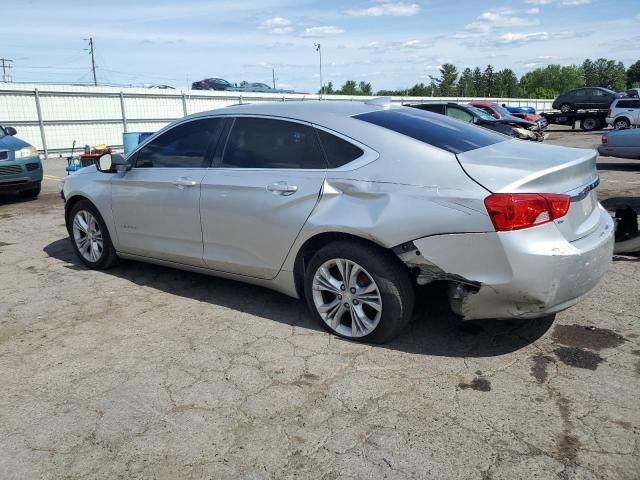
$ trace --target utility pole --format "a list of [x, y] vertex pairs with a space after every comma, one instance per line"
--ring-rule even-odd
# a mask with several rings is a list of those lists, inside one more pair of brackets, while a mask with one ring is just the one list
[[89, 47], [88, 49], [90, 53], [91, 58], [92, 70], [93, 76], [94, 86], [97, 86], [96, 69], [95, 64], [94, 49], [94, 45], [92, 37], [87, 38], [89, 39], [86, 38], [82, 40], [88, 41]]
[[275, 70], [276, 69], [272, 68], [272, 74], [273, 84], [273, 88], [276, 89], [275, 71]]
[[320, 99], [322, 99], [324, 86], [323, 87], [322, 72], [322, 61], [321, 44], [319, 43], [315, 43], [314, 46], [316, 47], [316, 51], [319, 53], [319, 66], [320, 86]]
[[12, 82], [12, 78], [11, 71], [13, 60], [9, 59], [2, 57], [4, 58], [0, 58], [0, 60], [2, 67], [2, 79], [3, 83]]

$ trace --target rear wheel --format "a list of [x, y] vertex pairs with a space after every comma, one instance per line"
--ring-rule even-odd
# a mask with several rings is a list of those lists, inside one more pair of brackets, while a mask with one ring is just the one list
[[94, 269], [106, 269], [111, 267], [119, 261], [105, 224], [100, 214], [93, 204], [87, 200], [81, 200], [72, 207], [69, 219], [70, 240], [76, 253], [82, 262], [88, 267]]
[[41, 191], [41, 185], [39, 182], [35, 187], [28, 189], [22, 190], [19, 192], [21, 197], [26, 198], [37, 198]]
[[600, 127], [600, 122], [598, 118], [596, 117], [587, 117], [582, 120], [581, 119], [580, 128], [585, 131], [591, 131], [596, 130]]
[[571, 104], [567, 103], [563, 103], [560, 107], [560, 111], [563, 113], [567, 113], [572, 111], [573, 110], [573, 106]]
[[629, 120], [623, 117], [624, 118], [619, 118], [614, 121], [614, 128], [616, 129], [620, 129], [629, 128], [630, 124]]
[[407, 269], [391, 253], [368, 243], [356, 241], [339, 241], [325, 246], [313, 256], [305, 273], [305, 295], [311, 312], [327, 330], [339, 336], [353, 340], [377, 343], [385, 342], [396, 336], [409, 321], [413, 310], [414, 298], [414, 289]]

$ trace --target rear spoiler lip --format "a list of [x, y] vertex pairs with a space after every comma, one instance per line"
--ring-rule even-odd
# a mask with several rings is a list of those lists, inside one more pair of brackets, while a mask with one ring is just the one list
[[600, 183], [600, 178], [598, 175], [595, 180], [586, 186], [581, 189], [578, 193], [572, 195], [570, 194], [572, 202], [576, 202], [580, 201], [588, 196], [590, 192], [598, 187]]

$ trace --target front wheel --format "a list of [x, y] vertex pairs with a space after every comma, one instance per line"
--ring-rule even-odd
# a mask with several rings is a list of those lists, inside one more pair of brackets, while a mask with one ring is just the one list
[[327, 330], [339, 336], [359, 341], [382, 343], [394, 338], [410, 320], [414, 302], [414, 289], [407, 269], [398, 259], [389, 252], [368, 243], [357, 241], [339, 241], [325, 246], [313, 256], [305, 273], [305, 294], [308, 305], [312, 313]]
[[572, 105], [568, 103], [565, 103], [560, 106], [560, 111], [563, 113], [567, 113], [572, 111], [573, 110], [573, 106]]
[[110, 268], [119, 261], [105, 224], [100, 214], [93, 204], [87, 200], [81, 200], [72, 207], [69, 218], [70, 219], [69, 230], [71, 242], [76, 253], [80, 259], [87, 267], [100, 270]]
[[585, 117], [581, 122], [580, 126], [582, 130], [587, 131], [592, 131], [596, 130], [600, 127], [600, 123], [601, 124], [599, 119], [595, 117]]

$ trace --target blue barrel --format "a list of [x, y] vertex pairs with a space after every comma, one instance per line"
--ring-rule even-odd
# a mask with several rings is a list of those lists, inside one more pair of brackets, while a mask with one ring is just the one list
[[125, 156], [135, 149], [137, 145], [145, 140], [155, 132], [124, 132], [123, 135], [123, 142], [124, 152]]

